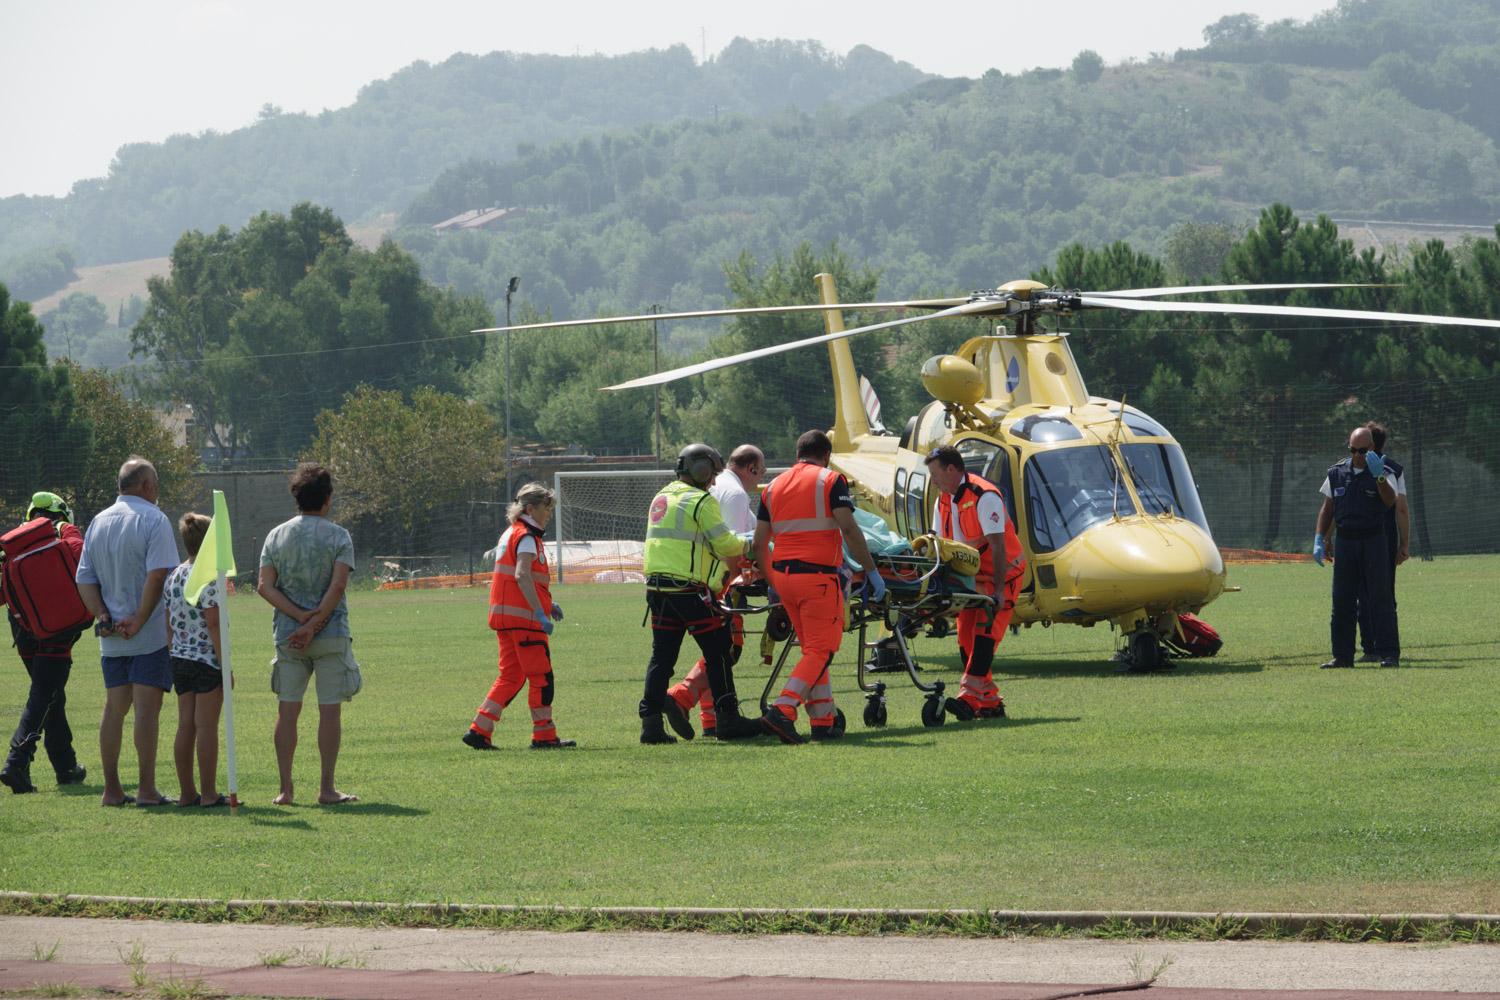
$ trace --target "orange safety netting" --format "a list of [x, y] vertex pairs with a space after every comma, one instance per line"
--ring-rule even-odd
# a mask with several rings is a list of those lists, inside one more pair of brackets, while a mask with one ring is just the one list
[[1311, 555], [1303, 553], [1290, 553], [1265, 550], [1241, 548], [1221, 548], [1221, 555], [1226, 562], [1237, 563], [1264, 563], [1271, 564], [1308, 562], [1312, 561]]

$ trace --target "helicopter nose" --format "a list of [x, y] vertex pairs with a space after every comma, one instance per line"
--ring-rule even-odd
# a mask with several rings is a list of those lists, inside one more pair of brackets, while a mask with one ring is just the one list
[[1223, 590], [1225, 574], [1222, 557], [1210, 536], [1193, 522], [1178, 518], [1135, 517], [1097, 526], [1078, 537], [1079, 553], [1073, 561], [1073, 578], [1086, 607], [1117, 606], [1144, 607], [1154, 610], [1203, 605]]

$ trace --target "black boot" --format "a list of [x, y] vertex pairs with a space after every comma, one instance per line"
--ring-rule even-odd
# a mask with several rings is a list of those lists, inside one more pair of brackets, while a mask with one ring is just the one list
[[675, 738], [666, 733], [661, 713], [641, 717], [642, 727], [639, 743], [647, 745], [668, 745], [677, 743]]
[[37, 790], [30, 780], [30, 758], [13, 748], [4, 766], [0, 771], [0, 783], [10, 788], [14, 794], [24, 794]]
[[758, 720], [746, 720], [740, 713], [737, 700], [731, 696], [726, 698], [714, 707], [717, 718], [715, 736], [718, 740], [725, 741], [752, 739], [765, 734]]
[[664, 716], [666, 721], [681, 739], [691, 741], [694, 737], [695, 733], [687, 714], [672, 696], [668, 695], [664, 703]]
[[71, 767], [57, 772], [57, 782], [60, 786], [76, 784], [80, 784], [85, 780], [87, 773], [85, 768], [75, 762]]

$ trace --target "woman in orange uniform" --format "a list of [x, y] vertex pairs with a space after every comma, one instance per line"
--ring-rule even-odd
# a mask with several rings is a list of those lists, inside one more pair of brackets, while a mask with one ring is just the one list
[[528, 698], [532, 721], [531, 749], [557, 749], [577, 746], [574, 740], [559, 740], [553, 721], [552, 706], [555, 687], [548, 638], [564, 612], [550, 597], [550, 574], [543, 537], [554, 507], [553, 491], [534, 481], [522, 487], [508, 510], [510, 525], [500, 537], [490, 592], [489, 626], [496, 631], [499, 645], [499, 675], [462, 740], [474, 750], [493, 750], [493, 731], [503, 712], [524, 685], [529, 685]]

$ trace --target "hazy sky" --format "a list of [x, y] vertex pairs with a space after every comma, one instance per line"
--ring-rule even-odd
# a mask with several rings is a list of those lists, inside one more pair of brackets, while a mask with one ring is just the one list
[[886, 4], [757, 0], [736, 4], [665, 2], [418, 0], [255, 0], [0, 0], [0, 116], [8, 155], [0, 156], [0, 194], [65, 194], [75, 180], [104, 175], [118, 146], [211, 128], [226, 131], [248, 125], [267, 101], [290, 111], [315, 111], [349, 105], [362, 85], [420, 59], [437, 63], [455, 52], [616, 53], [681, 44], [713, 55], [735, 37], [813, 39], [840, 55], [862, 42], [934, 74], [974, 77], [993, 67], [1010, 73], [1036, 66], [1066, 66], [1080, 49], [1095, 49], [1110, 64], [1201, 44], [1201, 29], [1225, 14], [1251, 12], [1266, 20], [1307, 17], [1333, 6], [1333, 0], [1050, 0], [1036, 3], [980, 3], [945, 0]]

